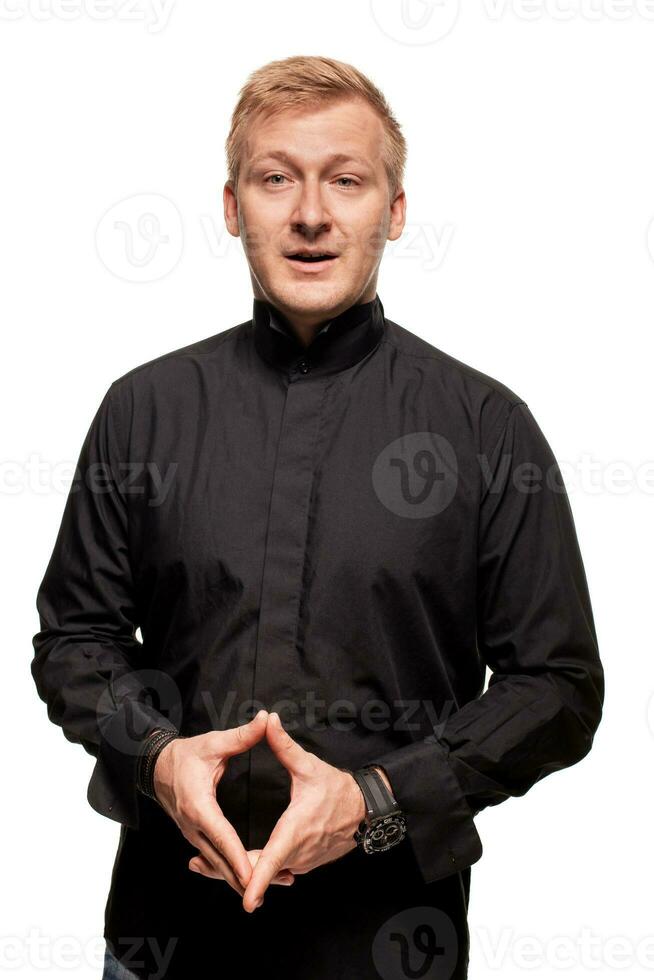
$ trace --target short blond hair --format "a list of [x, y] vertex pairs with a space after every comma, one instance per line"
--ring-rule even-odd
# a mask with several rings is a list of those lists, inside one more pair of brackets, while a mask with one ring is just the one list
[[388, 177], [391, 201], [402, 187], [406, 160], [406, 142], [400, 127], [380, 89], [352, 65], [329, 58], [317, 56], [292, 56], [285, 59], [272, 61], [251, 72], [239, 92], [238, 100], [232, 114], [230, 130], [225, 145], [229, 183], [236, 192], [242, 151], [248, 125], [259, 115], [269, 116], [288, 109], [318, 106], [349, 96], [363, 98], [381, 118], [386, 134], [383, 162]]

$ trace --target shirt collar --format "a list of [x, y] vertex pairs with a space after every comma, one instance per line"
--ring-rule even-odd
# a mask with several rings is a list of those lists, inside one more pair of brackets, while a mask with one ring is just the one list
[[353, 365], [375, 349], [381, 341], [385, 327], [383, 306], [377, 293], [372, 301], [353, 305], [322, 326], [308, 347], [303, 347], [295, 336], [290, 325], [282, 313], [272, 304], [267, 301], [255, 298], [253, 302], [253, 325], [255, 345], [259, 354], [269, 363], [281, 370], [290, 370], [294, 375], [310, 377], [320, 376], [342, 370]]

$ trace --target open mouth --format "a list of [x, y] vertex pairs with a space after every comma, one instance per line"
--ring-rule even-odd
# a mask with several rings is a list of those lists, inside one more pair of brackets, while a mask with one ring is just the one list
[[336, 256], [330, 253], [311, 254], [299, 252], [285, 256], [290, 260], [298, 264], [325, 264], [331, 261], [335, 260]]

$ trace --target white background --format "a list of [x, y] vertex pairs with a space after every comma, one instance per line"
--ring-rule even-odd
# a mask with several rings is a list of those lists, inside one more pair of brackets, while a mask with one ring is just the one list
[[[654, 966], [652, 817], [653, 679], [651, 628], [654, 467], [650, 387], [654, 262], [654, 126], [654, 3], [603, 0], [441, 3], [349, 0], [230, 3], [66, 0], [0, 0], [2, 411], [3, 782], [0, 971], [14, 977], [91, 978], [101, 974], [102, 920], [119, 827], [89, 808], [85, 793], [94, 760], [49, 722], [30, 675], [31, 638], [38, 628], [34, 598], [54, 541], [81, 440], [110, 381], [139, 363], [250, 318], [251, 285], [240, 243], [227, 235], [223, 222], [224, 142], [238, 89], [256, 66], [293, 54], [322, 54], [354, 63], [384, 90], [408, 140], [408, 222], [402, 241], [388, 245], [377, 288], [388, 316], [445, 351], [507, 384], [529, 403], [564, 471], [590, 588], [607, 685], [605, 711], [592, 751], [582, 762], [475, 818], [485, 853], [472, 870], [471, 977], [644, 977]], [[151, 229], [134, 221], [149, 210], [164, 237], [151, 252]]]

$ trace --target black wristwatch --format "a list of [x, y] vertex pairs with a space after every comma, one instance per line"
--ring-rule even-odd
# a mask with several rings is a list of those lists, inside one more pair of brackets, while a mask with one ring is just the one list
[[353, 838], [363, 849], [368, 854], [386, 851], [402, 841], [406, 835], [406, 824], [404, 816], [396, 801], [376, 768], [371, 765], [351, 772], [351, 774], [358, 782], [364, 796], [367, 812]]

